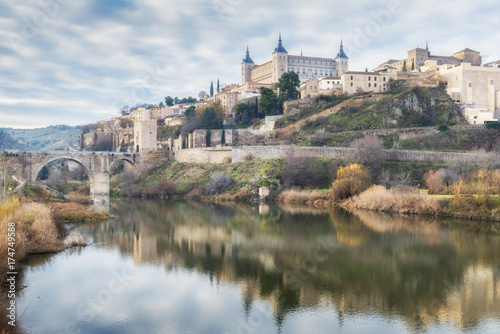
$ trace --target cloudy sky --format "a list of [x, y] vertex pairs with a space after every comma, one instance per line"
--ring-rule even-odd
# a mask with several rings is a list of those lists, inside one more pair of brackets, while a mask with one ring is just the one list
[[342, 37], [349, 57], [351, 70], [371, 69], [390, 58], [404, 58], [407, 50], [417, 46], [424, 47], [427, 40], [432, 54], [449, 55], [466, 47], [479, 51], [491, 61], [500, 59], [500, 6], [496, 0], [439, 0], [355, 0], [351, 1], [301, 0], [276, 1], [267, 0], [24, 0], [0, 2], [0, 127], [29, 128], [60, 124], [77, 125], [117, 116], [121, 106], [146, 102], [157, 104], [167, 95], [182, 97], [195, 96], [202, 90], [209, 91], [210, 81], [219, 78], [221, 83], [240, 83], [240, 65], [248, 44], [252, 59], [258, 64], [270, 60], [280, 31], [288, 53], [335, 58]]

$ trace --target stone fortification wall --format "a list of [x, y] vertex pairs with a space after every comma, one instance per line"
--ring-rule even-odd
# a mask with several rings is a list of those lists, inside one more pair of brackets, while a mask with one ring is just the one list
[[[285, 158], [291, 156], [329, 157], [345, 157], [351, 149], [339, 147], [311, 147], [289, 146], [242, 146], [240, 147], [233, 147], [232, 162], [239, 162], [244, 161], [246, 156], [251, 156], [256, 159], [262, 159]], [[499, 155], [495, 153], [483, 153], [477, 152], [463, 153], [443, 152], [421, 151], [399, 150], [385, 150], [387, 159], [391, 160], [410, 161], [422, 161], [433, 162], [446, 161], [450, 162], [459, 161], [500, 161]]]
[[174, 159], [181, 162], [208, 163], [222, 163], [227, 161], [227, 159], [231, 159], [232, 153], [232, 147], [220, 147], [218, 148], [197, 148], [184, 150], [173, 152]]

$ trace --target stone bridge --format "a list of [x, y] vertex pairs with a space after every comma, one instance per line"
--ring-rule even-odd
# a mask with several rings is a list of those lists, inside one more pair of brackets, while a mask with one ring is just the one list
[[97, 152], [81, 151], [77, 152], [65, 151], [50, 151], [46, 152], [7, 150], [0, 155], [0, 168], [3, 172], [2, 174], [11, 176], [20, 184], [15, 190], [20, 190], [26, 182], [36, 182], [38, 175], [44, 166], [54, 161], [61, 160], [67, 160], [75, 162], [84, 168], [89, 178], [90, 188], [90, 194], [92, 199], [109, 196], [110, 189], [109, 182], [109, 177], [110, 171], [115, 163], [122, 161], [136, 167], [138, 165], [139, 155], [134, 153]]

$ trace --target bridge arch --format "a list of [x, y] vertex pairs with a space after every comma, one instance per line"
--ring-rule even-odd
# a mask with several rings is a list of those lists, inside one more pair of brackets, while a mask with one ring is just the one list
[[135, 162], [132, 158], [126, 156], [122, 157], [118, 157], [120, 156], [116, 157], [116, 160], [115, 160], [110, 164], [109, 169], [110, 173], [113, 169], [113, 167], [115, 164], [116, 163], [122, 162], [122, 161], [127, 163], [135, 168], [137, 167], [136, 163]]
[[89, 165], [83, 161], [77, 158], [69, 156], [61, 156], [57, 157], [54, 157], [47, 160], [39, 164], [37, 164], [32, 175], [32, 179], [35, 183], [37, 179], [39, 174], [43, 168], [44, 167], [52, 162], [60, 160], [69, 160], [77, 163], [84, 168], [89, 178], [89, 180], [92, 180], [93, 176], [92, 171]]

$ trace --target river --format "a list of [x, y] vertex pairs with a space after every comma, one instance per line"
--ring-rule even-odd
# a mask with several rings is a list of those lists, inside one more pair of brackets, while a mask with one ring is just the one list
[[467, 222], [423, 217], [381, 214], [364, 211], [350, 213], [340, 209], [323, 210], [294, 206], [256, 206], [136, 200], [121, 200], [111, 203], [110, 210], [117, 218], [105, 223], [77, 227], [92, 245], [68, 249], [62, 253], [30, 256], [19, 276], [23, 289], [18, 292], [17, 303], [22, 314], [17, 324], [33, 333], [219, 333], [223, 334], [284, 333], [500, 333], [500, 234], [481, 230]]

